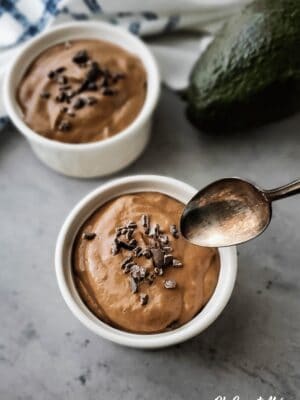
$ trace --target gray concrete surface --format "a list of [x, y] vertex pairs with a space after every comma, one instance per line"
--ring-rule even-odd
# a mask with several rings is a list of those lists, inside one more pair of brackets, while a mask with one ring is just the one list
[[[289, 400], [299, 399], [300, 387], [300, 318], [299, 314], [300, 272], [300, 196], [274, 204], [274, 219], [268, 231], [257, 240], [240, 247], [238, 279], [231, 301], [221, 316], [205, 333], [179, 346], [159, 351], [140, 351], [119, 347], [93, 335], [71, 315], [59, 293], [55, 278], [53, 260], [56, 237], [65, 216], [81, 197], [107, 179], [81, 180], [69, 179], [49, 170], [36, 159], [26, 142], [11, 126], [0, 134], [0, 394], [0, 400], [20, 399], [24, 400], [73, 399], [127, 400], [162, 399], [214, 400], [217, 395], [227, 396], [227, 400], [238, 394], [241, 400], [255, 400], [261, 396], [265, 400], [272, 396]], [[233, 137], [216, 137], [200, 134], [185, 120], [182, 102], [165, 89], [156, 114], [151, 143], [141, 158], [117, 176], [139, 173], [154, 173], [170, 175], [200, 187], [215, 179], [227, 176], [238, 175], [249, 178], [266, 187], [273, 187], [300, 176], [300, 115], [249, 133]]]

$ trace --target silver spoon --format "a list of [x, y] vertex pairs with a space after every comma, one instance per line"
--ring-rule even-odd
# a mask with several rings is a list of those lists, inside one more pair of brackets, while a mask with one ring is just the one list
[[271, 221], [272, 213], [271, 202], [300, 193], [300, 180], [294, 181], [288, 184], [272, 190], [264, 190], [248, 181], [238, 178], [226, 178], [214, 182], [198, 192], [189, 202], [186, 206], [181, 217], [180, 226], [181, 232], [186, 239], [193, 243], [201, 246], [214, 247], [221, 247], [234, 245], [243, 243], [260, 235], [267, 227]]

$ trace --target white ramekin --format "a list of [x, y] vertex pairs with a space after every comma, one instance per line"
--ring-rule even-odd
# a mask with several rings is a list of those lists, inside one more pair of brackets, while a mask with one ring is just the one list
[[133, 334], [113, 328], [95, 317], [84, 304], [78, 294], [73, 281], [71, 261], [72, 246], [77, 232], [86, 219], [99, 207], [111, 199], [125, 193], [129, 193], [145, 191], [157, 191], [168, 195], [185, 203], [197, 192], [194, 188], [180, 181], [167, 177], [151, 175], [138, 175], [114, 180], [101, 186], [82, 199], [70, 213], [62, 227], [57, 240], [55, 258], [56, 274], [60, 290], [65, 301], [72, 312], [85, 326], [98, 335], [113, 342], [130, 347], [143, 348], [159, 348], [169, 346], [186, 340], [198, 334], [207, 328], [219, 315], [226, 305], [230, 297], [236, 280], [237, 264], [237, 255], [235, 247], [219, 248], [221, 267], [218, 283], [213, 295], [202, 311], [189, 322], [180, 328], [168, 332], [156, 334]]
[[[140, 39], [121, 28], [102, 22], [73, 22], [60, 25], [39, 36], [24, 46], [13, 61], [6, 75], [4, 83], [4, 104], [9, 116], [12, 121], [29, 142], [37, 157], [50, 167], [59, 172], [69, 176], [78, 177], [90, 177], [101, 176], [115, 172], [123, 168], [132, 162], [142, 153], [149, 139], [152, 114], [157, 103], [160, 91], [160, 80], [156, 61], [147, 47]], [[77, 39], [89, 39], [89, 38], [106, 40], [118, 45], [137, 55], [143, 62], [147, 75], [147, 92], [144, 105], [136, 119], [126, 129], [112, 137], [102, 141], [84, 144], [68, 144], [50, 140], [36, 133], [25, 124], [22, 118], [22, 112], [16, 101], [16, 91], [20, 81], [31, 62], [45, 49], [57, 43]]]

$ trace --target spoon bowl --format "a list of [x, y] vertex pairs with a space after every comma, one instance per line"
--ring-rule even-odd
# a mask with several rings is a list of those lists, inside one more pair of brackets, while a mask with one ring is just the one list
[[209, 247], [224, 247], [242, 243], [254, 238], [263, 232], [269, 224], [272, 216], [272, 212], [271, 201], [267, 192], [248, 181], [238, 178], [226, 178], [217, 181], [209, 185], [197, 193], [186, 206], [181, 217], [180, 226], [181, 232], [186, 239], [197, 245]]

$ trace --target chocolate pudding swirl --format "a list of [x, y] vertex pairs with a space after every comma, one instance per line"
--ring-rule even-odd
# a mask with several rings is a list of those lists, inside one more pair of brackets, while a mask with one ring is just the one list
[[73, 249], [73, 275], [78, 292], [86, 305], [98, 318], [113, 326], [126, 331], [140, 333], [150, 333], [161, 332], [176, 328], [191, 320], [206, 304], [214, 292], [219, 276], [220, 263], [217, 249], [194, 246], [185, 240], [178, 231], [177, 225], [183, 209], [183, 204], [163, 194], [151, 192], [123, 195], [102, 206], [84, 223], [78, 234]]
[[17, 100], [23, 112], [25, 123], [36, 132], [50, 139], [70, 143], [84, 143], [102, 140], [118, 133], [132, 123], [139, 113], [144, 103], [146, 94], [146, 73], [141, 61], [135, 56], [123, 49], [109, 42], [97, 40], [80, 40], [71, 42], [58, 44], [46, 50], [36, 58], [27, 71], [21, 82], [17, 91]]

